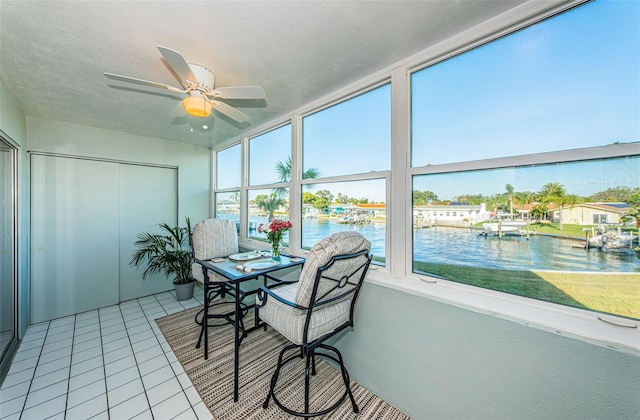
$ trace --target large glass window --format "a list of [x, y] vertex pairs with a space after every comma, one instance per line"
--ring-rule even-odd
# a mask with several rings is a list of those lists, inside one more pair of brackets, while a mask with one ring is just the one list
[[336, 232], [347, 230], [356, 230], [372, 242], [372, 253], [376, 261], [381, 263], [385, 262], [386, 226], [385, 179], [371, 180], [313, 184], [309, 190], [303, 193], [302, 202], [303, 223], [302, 234], [302, 247], [309, 250], [314, 244]]
[[637, 141], [640, 128], [639, 47], [640, 33], [638, 1], [598, 1], [585, 5], [413, 74], [411, 78], [412, 106], [412, 165], [419, 166], [597, 146], [619, 142]]
[[219, 189], [238, 188], [241, 184], [241, 147], [239, 144], [217, 152], [216, 157], [216, 188]]
[[239, 232], [240, 220], [240, 190], [217, 193], [215, 195], [215, 214], [217, 218], [224, 218], [233, 221], [236, 225]]
[[391, 104], [390, 83], [303, 118], [303, 167], [305, 172], [315, 170], [319, 176], [326, 177], [389, 170], [390, 164]]
[[[258, 231], [259, 224], [267, 224], [275, 219], [285, 220], [289, 220], [289, 192], [288, 188], [276, 189], [257, 189], [248, 191], [248, 223], [249, 237], [267, 242], [266, 234]], [[283, 238], [283, 245], [289, 245], [289, 232], [286, 232]]]
[[[586, 5], [420, 71], [411, 76], [412, 114], [413, 216], [413, 270], [464, 283], [552, 302], [640, 319], [640, 266], [638, 237], [640, 202], [640, 31], [637, 21], [640, 9], [638, 2], [598, 2]], [[632, 153], [616, 158], [616, 143], [627, 143]], [[603, 159], [579, 159], [583, 155], [601, 152]], [[481, 159], [504, 158], [492, 162]]]
[[[391, 134], [390, 85], [386, 84], [303, 118], [303, 178], [305, 182], [302, 186], [302, 247], [308, 249], [323, 238], [341, 230], [357, 230], [371, 241], [375, 263], [382, 264], [386, 263], [386, 181], [390, 167]], [[331, 182], [322, 181], [330, 176]]]
[[249, 142], [249, 161], [250, 185], [263, 185], [291, 181], [291, 126], [289, 124], [253, 138]]

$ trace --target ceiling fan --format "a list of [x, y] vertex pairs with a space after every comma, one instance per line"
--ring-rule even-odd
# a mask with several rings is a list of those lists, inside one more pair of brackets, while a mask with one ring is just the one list
[[266, 99], [264, 91], [261, 86], [236, 86], [215, 88], [215, 76], [212, 71], [200, 65], [187, 63], [182, 54], [166, 47], [158, 46], [158, 49], [165, 59], [168, 65], [179, 79], [182, 89], [156, 82], [105, 72], [105, 76], [110, 79], [138, 84], [168, 90], [172, 92], [181, 93], [190, 95], [181, 102], [187, 114], [203, 118], [208, 117], [214, 109], [240, 123], [247, 122], [249, 118], [246, 114], [219, 100], [238, 99]]

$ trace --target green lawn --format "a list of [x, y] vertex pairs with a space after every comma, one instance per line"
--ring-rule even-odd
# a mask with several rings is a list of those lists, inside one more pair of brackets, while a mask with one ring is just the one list
[[586, 234], [583, 230], [583, 228], [589, 228], [591, 227], [577, 225], [567, 224], [563, 224], [563, 229], [560, 231], [558, 223], [532, 223], [529, 227], [531, 231], [534, 231], [538, 233], [554, 235], [558, 235], [577, 238], [581, 239], [585, 239]]
[[[536, 233], [552, 235], [557, 235], [575, 238], [584, 240], [586, 236], [586, 232], [582, 229], [591, 229], [591, 225], [586, 226], [582, 225], [568, 224], [564, 223], [561, 231], [558, 223], [551, 223], [543, 222], [545, 223], [536, 222], [529, 225], [529, 230]], [[637, 239], [638, 230], [632, 227], [624, 227], [621, 231], [628, 232], [632, 232]], [[526, 226], [522, 229], [525, 230]], [[480, 227], [483, 224], [479, 224]]]
[[550, 302], [638, 319], [640, 319], [640, 273], [545, 272], [535, 271], [518, 271], [435, 264], [414, 261], [414, 269], [419, 272], [430, 273], [458, 282]]

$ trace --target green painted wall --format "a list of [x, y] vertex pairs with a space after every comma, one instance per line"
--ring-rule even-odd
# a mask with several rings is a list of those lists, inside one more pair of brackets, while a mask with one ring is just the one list
[[337, 344], [343, 355], [352, 378], [416, 419], [516, 419], [640, 419], [640, 358], [636, 356], [470, 311], [367, 282], [363, 287], [356, 309], [354, 330], [341, 335]]

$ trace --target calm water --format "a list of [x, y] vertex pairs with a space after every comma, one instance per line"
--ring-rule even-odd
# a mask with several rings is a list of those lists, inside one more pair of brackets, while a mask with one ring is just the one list
[[[588, 250], [571, 247], [579, 241], [542, 236], [531, 236], [529, 240], [519, 236], [506, 236], [502, 238], [478, 235], [478, 231], [467, 229], [438, 227], [414, 230], [414, 259], [436, 263], [448, 264], [455, 260], [458, 265], [492, 268], [511, 269], [531, 269], [583, 271], [630, 272], [640, 272], [640, 261], [635, 253], [603, 252], [597, 249]], [[345, 225], [324, 219], [304, 219], [302, 231], [304, 247], [309, 247], [333, 233], [345, 230], [356, 230], [372, 241], [372, 253], [376, 256], [384, 257], [385, 241], [385, 233], [384, 224], [379, 223], [357, 226]], [[253, 231], [251, 236], [262, 236]], [[267, 221], [255, 219], [258, 224]]]
[[530, 237], [506, 236], [502, 238], [478, 235], [474, 230], [438, 227], [438, 228], [414, 230], [415, 259], [432, 262], [449, 263], [453, 257], [457, 258], [457, 264], [461, 265], [508, 269], [534, 269], [578, 271], [636, 272], [640, 272], [640, 261], [635, 253], [606, 252], [596, 249], [587, 250], [573, 247], [578, 241], [539, 235]]

